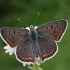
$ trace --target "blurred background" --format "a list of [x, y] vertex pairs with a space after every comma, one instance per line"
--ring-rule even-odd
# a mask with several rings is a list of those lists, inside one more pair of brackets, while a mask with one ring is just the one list
[[[42, 25], [42, 24], [57, 20], [62, 19], [66, 19], [68, 22], [68, 26], [67, 30], [62, 39], [61, 42], [58, 42], [58, 48], [59, 46], [58, 52], [55, 57], [51, 58], [53, 59], [48, 60], [39, 66], [44, 69], [42, 70], [70, 70], [70, 0], [0, 0], [0, 28], [5, 27], [20, 27], [18, 28], [27, 27], [24, 24], [14, 18], [17, 17], [19, 18], [30, 26], [30, 25], [34, 24], [35, 20], [37, 16], [38, 11], [41, 10], [40, 16], [39, 17], [36, 23], [36, 26]], [[25, 68], [21, 63], [17, 61], [14, 54], [11, 56], [10, 56], [7, 54], [5, 54], [5, 50], [3, 49], [6, 44], [3, 42], [1, 38], [0, 39], [0, 70], [29, 70], [27, 65]]]

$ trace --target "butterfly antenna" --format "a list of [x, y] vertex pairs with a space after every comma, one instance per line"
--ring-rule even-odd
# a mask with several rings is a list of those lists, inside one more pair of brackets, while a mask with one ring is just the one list
[[40, 14], [41, 10], [38, 12], [38, 14], [34, 23], [34, 27], [35, 25], [37, 20]]
[[27, 26], [29, 26], [18, 18], [16, 17], [15, 16], [16, 19], [22, 23], [23, 23]]

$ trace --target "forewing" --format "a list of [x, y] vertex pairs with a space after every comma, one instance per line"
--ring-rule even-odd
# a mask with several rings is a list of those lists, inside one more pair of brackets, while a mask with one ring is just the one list
[[35, 58], [31, 47], [31, 43], [29, 39], [25, 40], [27, 41], [22, 42], [17, 46], [16, 51], [16, 55], [19, 61], [23, 63], [24, 62], [34, 62]]
[[5, 41], [6, 42], [12, 47], [14, 47], [19, 44], [19, 42], [23, 41], [21, 40], [25, 41], [28, 37], [28, 30], [27, 29], [15, 28], [2, 28], [1, 31], [1, 36]]
[[38, 43], [40, 48], [39, 57], [43, 60], [47, 60], [54, 56], [57, 52], [58, 50], [58, 48], [55, 42], [56, 41], [54, 41], [48, 37], [44, 38], [38, 37]]
[[43, 38], [48, 37], [56, 41], [60, 40], [61, 37], [65, 30], [67, 26], [67, 21], [65, 20], [56, 20], [58, 21], [51, 22], [47, 24], [41, 26], [36, 29], [38, 33], [38, 35], [41, 37], [45, 37]]

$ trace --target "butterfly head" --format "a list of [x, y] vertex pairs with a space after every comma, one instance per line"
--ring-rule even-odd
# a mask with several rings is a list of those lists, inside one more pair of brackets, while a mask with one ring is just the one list
[[30, 25], [30, 29], [34, 29], [34, 26], [32, 25]]
[[30, 27], [30, 31], [34, 31], [35, 29], [33, 25], [30, 25], [29, 29]]
[[29, 33], [36, 32], [36, 30], [37, 26], [34, 27], [33, 25], [30, 25], [29, 29]]

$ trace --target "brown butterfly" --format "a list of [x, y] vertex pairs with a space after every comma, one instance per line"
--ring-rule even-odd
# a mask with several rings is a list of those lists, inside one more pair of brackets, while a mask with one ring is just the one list
[[31, 25], [29, 29], [30, 30], [28, 30], [24, 28], [10, 28], [12, 27], [3, 28], [0, 30], [1, 34], [1, 38], [8, 44], [9, 44], [11, 48], [17, 47], [16, 48], [16, 57], [18, 60], [19, 61], [22, 63], [25, 62], [30, 62], [34, 63], [35, 59], [35, 57], [40, 57], [41, 60], [44, 61], [49, 59], [54, 56], [57, 52], [58, 48], [56, 42], [60, 40], [61, 39], [63, 35], [66, 30], [67, 26], [67, 21], [65, 20], [58, 20], [51, 22], [47, 24], [42, 25], [35, 29], [35, 27]]

